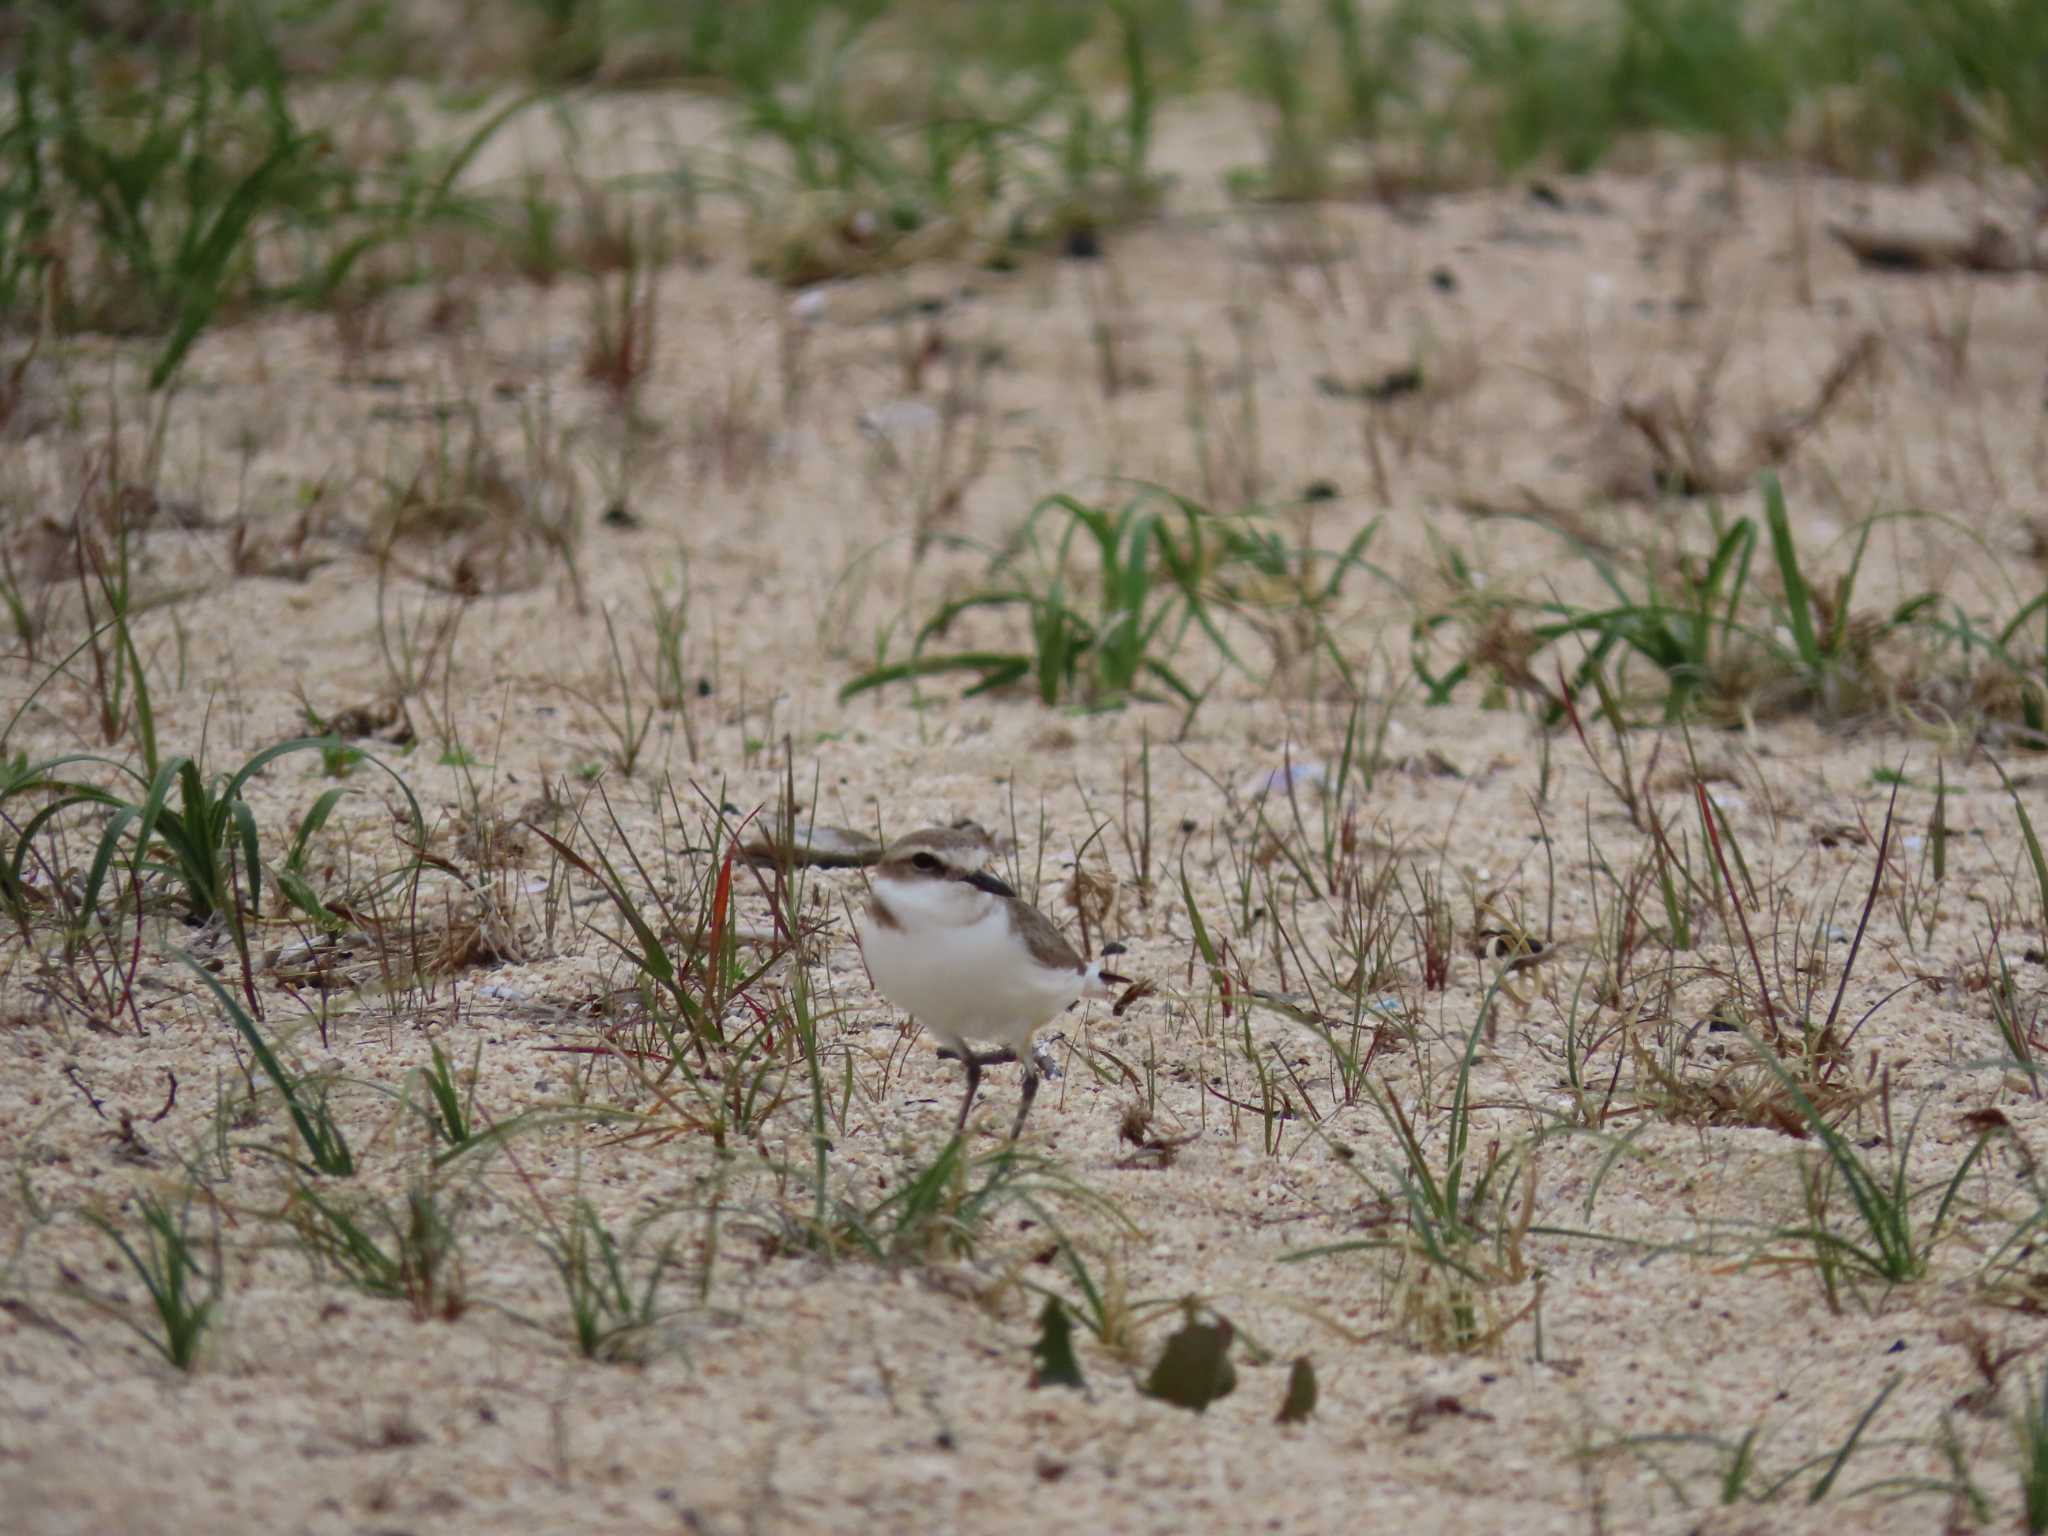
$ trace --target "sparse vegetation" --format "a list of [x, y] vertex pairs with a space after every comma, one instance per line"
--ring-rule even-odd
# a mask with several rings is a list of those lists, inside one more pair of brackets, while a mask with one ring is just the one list
[[[1326, 626], [1349, 572], [1371, 566], [1362, 558], [1374, 531], [1369, 525], [1338, 552], [1295, 547], [1257, 511], [1224, 518], [1184, 497], [1145, 486], [1115, 509], [1059, 494], [1031, 509], [1009, 547], [990, 562], [995, 585], [945, 603], [918, 628], [911, 659], [875, 665], [841, 689], [842, 700], [891, 683], [954, 672], [979, 673], [970, 695], [1029, 680], [1043, 702], [1103, 705], [1170, 695], [1192, 712], [1203, 697], [1176, 669], [1185, 643], [1198, 631], [1220, 667], [1247, 670], [1221, 625], [1234, 618], [1257, 630], [1268, 615], [1283, 616], [1301, 651], [1327, 652], [1341, 675], [1349, 672]], [[926, 653], [927, 647], [973, 611], [1022, 610], [1030, 632], [1030, 649]], [[1271, 646], [1276, 662], [1292, 653], [1277, 640]], [[1047, 537], [1040, 526], [1049, 520], [1057, 539]]]
[[[1255, 1506], [1317, 1524], [1329, 1465], [1422, 1488], [1446, 1523], [1498, 1522], [1500, 1493], [1415, 1468], [1494, 1445], [1531, 1523], [1658, 1529], [1695, 1505], [1826, 1504], [1857, 1530], [2048, 1528], [2041, 1373], [2048, 704], [2048, 419], [2040, 410], [2048, 24], [2021, 0], [1596, 0], [1580, 7], [1347, 0], [484, 2], [470, 8], [34, 0], [0, 17], [0, 1337], [26, 1404], [5, 1454], [28, 1472], [26, 1517], [302, 1520], [264, 1468], [341, 1524], [552, 1521], [599, 1489], [613, 1522], [772, 1527], [829, 1492], [881, 1523], [930, 1524], [954, 1481], [984, 1510], [1046, 1499], [1111, 1526], [1140, 1466], [1167, 1517], [1218, 1476]], [[990, 868], [1119, 983], [1040, 1032], [1046, 1083], [1021, 1143], [953, 1133], [958, 1081], [871, 987], [849, 927], [878, 848], [917, 825], [997, 826]], [[175, 1437], [151, 1416], [165, 1366], [201, 1376]]]
[[151, 1316], [141, 1319], [119, 1311], [118, 1304], [100, 1300], [95, 1304], [115, 1310], [121, 1319], [177, 1369], [191, 1371], [220, 1299], [221, 1284], [217, 1243], [210, 1265], [192, 1233], [190, 1199], [173, 1208], [146, 1194], [139, 1201], [141, 1229], [138, 1243], [112, 1218], [94, 1211], [85, 1218], [113, 1244], [147, 1294]]
[[569, 1305], [574, 1342], [585, 1358], [611, 1362], [639, 1362], [649, 1358], [656, 1345], [655, 1333], [662, 1318], [658, 1303], [663, 1274], [670, 1264], [676, 1240], [672, 1238], [650, 1254], [637, 1253], [633, 1238], [622, 1245], [588, 1203], [579, 1200], [561, 1228], [542, 1241], [560, 1280]]

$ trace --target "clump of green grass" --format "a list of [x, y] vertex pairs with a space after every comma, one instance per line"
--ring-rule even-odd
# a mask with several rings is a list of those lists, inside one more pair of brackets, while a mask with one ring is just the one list
[[1623, 144], [1655, 132], [1699, 140], [1727, 157], [1802, 152], [1858, 174], [1918, 175], [1960, 155], [2033, 163], [2048, 140], [2048, 118], [2041, 107], [2048, 36], [2036, 7], [2004, 0], [1945, 6], [1914, 0], [1805, 0], [1767, 10], [1702, 0], [1615, 0], [1564, 15], [1521, 3], [1491, 9], [1452, 7], [1435, 20], [1432, 35], [1451, 55], [1426, 114], [1430, 132], [1450, 142], [1484, 141], [1501, 171], [1550, 162], [1572, 172], [1591, 169]]
[[212, 1323], [221, 1293], [221, 1277], [217, 1242], [211, 1263], [204, 1263], [190, 1227], [191, 1203], [189, 1192], [174, 1208], [147, 1194], [138, 1201], [142, 1224], [139, 1246], [115, 1220], [94, 1211], [84, 1218], [111, 1240], [147, 1292], [152, 1316], [146, 1323], [121, 1310], [114, 1313], [178, 1370], [192, 1370], [204, 1337]]
[[1959, 603], [1948, 603], [1948, 612], [1927, 614], [1920, 627], [1931, 639], [1927, 682], [1913, 701], [1916, 711], [1945, 713], [2034, 751], [2048, 749], [2048, 589], [2022, 601], [2009, 618], [1966, 612]]
[[[1498, 697], [1510, 689], [1535, 698], [1551, 721], [1567, 717], [1575, 694], [1597, 692], [1606, 711], [1639, 720], [1646, 706], [1665, 724], [1700, 718], [1725, 724], [1797, 713], [1834, 723], [1883, 716], [1929, 690], [1942, 653], [1958, 643], [2000, 658], [2022, 674], [2029, 664], [2014, 655], [2013, 636], [2040, 612], [2039, 601], [2026, 605], [1993, 642], [1965, 632], [1940, 614], [1938, 594], [1920, 592], [1877, 614], [1859, 611], [1854, 600], [1875, 521], [1859, 529], [1846, 569], [1829, 584], [1816, 580], [1810, 555], [1802, 554], [1777, 476], [1767, 471], [1759, 478], [1763, 517], [1714, 518], [1712, 553], [1665, 573], [1654, 559], [1633, 573], [1608, 554], [1584, 549], [1583, 559], [1613, 600], [1600, 607], [1556, 598], [1526, 604], [1484, 592], [1453, 551], [1447, 568], [1457, 597], [1417, 618], [1412, 666], [1431, 703], [1447, 703], [1459, 686], [1476, 676], [1489, 677]], [[1465, 655], [1439, 672], [1432, 657], [1436, 636], [1449, 628], [1467, 635]], [[1758, 578], [1766, 552], [1774, 584]], [[1567, 673], [1553, 647], [1573, 658]]]
[[[1264, 167], [1233, 172], [1228, 181], [1244, 195], [1267, 201], [1310, 203], [1364, 191], [1358, 173], [1335, 160], [1338, 149], [1352, 145], [1372, 154], [1397, 145], [1404, 150], [1417, 142], [1433, 162], [1437, 132], [1431, 121], [1443, 108], [1426, 102], [1419, 81], [1455, 56], [1446, 43], [1445, 7], [1433, 8], [1416, 0], [1366, 6], [1355, 0], [1323, 0], [1315, 6], [1293, 7], [1263, 3], [1244, 7], [1228, 52], [1243, 90], [1264, 109], [1266, 154]], [[1388, 167], [1374, 167], [1371, 184], [1391, 183]]]
[[[1363, 557], [1377, 525], [1368, 526], [1339, 551], [1297, 547], [1257, 512], [1226, 518], [1172, 492], [1145, 486], [1120, 506], [1097, 505], [1060, 493], [1033, 507], [1008, 547], [991, 562], [992, 585], [941, 605], [918, 629], [909, 659], [881, 662], [841, 688], [842, 700], [894, 683], [953, 673], [976, 673], [969, 696], [1028, 681], [1044, 704], [1110, 705], [1169, 696], [1194, 711], [1203, 696], [1185, 676], [1179, 654], [1196, 634], [1224, 668], [1249, 670], [1221, 626], [1227, 615], [1263, 622], [1271, 614], [1285, 614], [1297, 648], [1319, 649], [1347, 676], [1348, 668], [1327, 629], [1327, 617], [1349, 572], [1374, 569]], [[982, 611], [1022, 613], [1029, 628], [1029, 649], [927, 652], [965, 615]], [[1276, 639], [1276, 656], [1290, 652]]]
[[82, 25], [71, 7], [31, 0], [24, 9], [6, 101], [0, 101], [0, 321], [52, 320], [61, 329], [142, 333], [160, 338], [149, 378], [152, 389], [168, 384], [201, 334], [221, 315], [264, 302], [324, 303], [336, 296], [371, 252], [433, 224], [474, 215], [453, 192], [454, 179], [524, 98], [446, 155], [420, 157], [388, 172], [351, 166], [331, 134], [304, 121], [294, 104], [275, 19], [259, 8], [212, 0], [181, 8], [179, 25], [124, 38]]
[[930, 1161], [913, 1166], [899, 1183], [879, 1199], [867, 1200], [826, 1187], [807, 1219], [784, 1212], [781, 1241], [790, 1247], [887, 1264], [929, 1264], [972, 1258], [987, 1252], [1005, 1212], [1020, 1210], [1053, 1236], [1062, 1234], [1061, 1207], [1083, 1208], [1127, 1227], [1127, 1221], [1106, 1198], [1046, 1158], [1007, 1146], [981, 1155], [970, 1152], [963, 1137], [951, 1137]]
[[[1781, 1469], [1767, 1469], [1762, 1463], [1765, 1425], [1761, 1418], [1735, 1439], [1706, 1432], [1671, 1432], [1628, 1435], [1587, 1449], [1588, 1456], [1626, 1451], [1644, 1462], [1688, 1506], [1687, 1479], [1668, 1466], [1660, 1453], [1667, 1450], [1698, 1450], [1709, 1454], [1714, 1501], [1723, 1506], [1775, 1503], [1807, 1478], [1803, 1502], [1814, 1506], [1837, 1492], [1837, 1484], [1857, 1450], [1899, 1445], [1897, 1441], [1865, 1443], [1865, 1435], [1873, 1419], [1904, 1378], [1891, 1375], [1865, 1407], [1842, 1443]], [[1919, 1479], [1889, 1478], [1843, 1491], [1843, 1497], [1900, 1491], [1961, 1492], [1947, 1485], [1931, 1486]]]
[[2024, 0], [1970, 0], [1949, 6], [1924, 0], [1805, 0], [1776, 16], [1768, 41], [1779, 57], [1795, 107], [1787, 130], [1794, 143], [1835, 167], [1860, 175], [1915, 177], [1959, 161], [1988, 159], [2038, 167], [2048, 133], [2048, 18]]
[[584, 1358], [609, 1362], [644, 1363], [655, 1352], [662, 1313], [659, 1302], [661, 1284], [673, 1265], [678, 1236], [672, 1235], [651, 1253], [641, 1252], [639, 1230], [621, 1242], [587, 1200], [578, 1199], [567, 1222], [552, 1229], [541, 1239], [569, 1303], [573, 1339]]
[[417, 1073], [428, 1094], [422, 1112], [436, 1140], [446, 1143], [450, 1156], [473, 1144], [478, 1135], [474, 1105], [477, 1082], [477, 1066], [481, 1056], [480, 1041], [464, 1080], [459, 1081], [449, 1057], [438, 1040], [430, 1045], [430, 1066]]
[[693, 52], [737, 90], [744, 157], [734, 179], [752, 214], [756, 265], [785, 283], [800, 284], [969, 250], [995, 266], [1009, 266], [1024, 249], [1053, 247], [1084, 255], [1100, 249], [1100, 231], [1152, 211], [1163, 185], [1149, 164], [1161, 98], [1191, 78], [1200, 61], [1197, 30], [1182, 0], [1121, 0], [1094, 13], [1046, 4], [932, 10], [797, 2], [750, 8], [746, 19], [694, 40]]
[[[252, 926], [263, 921], [265, 885], [274, 886], [288, 907], [323, 930], [340, 925], [309, 873], [309, 849], [348, 789], [329, 787], [305, 810], [283, 855], [266, 861], [257, 819], [243, 792], [257, 775], [290, 754], [333, 752], [335, 738], [297, 738], [258, 752], [232, 773], [209, 775], [193, 759], [181, 755], [155, 762], [156, 743], [145, 678], [138, 668], [134, 681], [145, 768], [95, 754], [69, 754], [34, 764], [24, 754], [0, 761], [0, 823], [10, 840], [0, 846], [0, 902], [26, 940], [37, 926], [56, 926], [73, 976], [81, 965], [98, 980], [77, 999], [86, 1016], [102, 1024], [135, 1012], [132, 990], [145, 956], [145, 939], [165, 887], [176, 893], [176, 914], [190, 925], [218, 925], [233, 948], [250, 1008], [261, 1012], [253, 981]], [[387, 765], [366, 755], [397, 787], [411, 814], [413, 858], [397, 870], [350, 889], [349, 898], [374, 903], [383, 893], [418, 877], [425, 821], [408, 785]], [[67, 873], [66, 822], [83, 810], [101, 815], [84, 872]]]
[[[530, 825], [569, 870], [594, 884], [619, 926], [614, 930], [593, 922], [590, 930], [632, 967], [634, 979], [597, 1041], [573, 1049], [601, 1057], [606, 1071], [620, 1073], [666, 1113], [646, 1117], [628, 1138], [702, 1134], [720, 1149], [755, 1136], [810, 1075], [822, 1164], [826, 1107], [810, 984], [802, 973], [820, 920], [804, 911], [802, 871], [780, 868], [771, 883], [740, 849], [748, 821], [730, 825], [708, 795], [694, 820], [700, 836], [687, 873], [674, 869], [659, 881], [613, 817], [621, 860], [591, 835], [588, 855], [565, 838]], [[768, 902], [766, 930], [748, 921], [745, 899], [750, 882]], [[670, 787], [669, 812], [681, 826], [686, 818]], [[788, 979], [771, 980], [793, 957], [796, 963]]]
[[736, 932], [735, 874], [744, 870], [739, 860], [738, 833], [709, 808], [697, 821], [707, 843], [697, 879], [673, 894], [663, 894], [664, 884], [653, 880], [630, 839], [621, 843], [634, 878], [629, 880], [600, 843], [591, 839], [592, 860], [538, 825], [531, 828], [572, 869], [594, 883], [625, 926], [623, 935], [600, 934], [634, 966], [650, 993], [663, 1055], [674, 1061], [691, 1052], [701, 1064], [709, 1063], [708, 1051], [736, 1045], [732, 1015], [734, 1006], [773, 964], [773, 957], [756, 965], [743, 958]]
[[[1778, 1068], [1783, 1085], [1821, 1149], [1819, 1156], [1801, 1158], [1799, 1168], [1806, 1224], [1778, 1230], [1773, 1239], [1804, 1248], [1831, 1309], [1838, 1310], [1844, 1282], [1873, 1281], [1888, 1286], [1912, 1282], [1927, 1275], [1934, 1252], [1964, 1184], [1993, 1133], [1983, 1130], [1947, 1179], [1929, 1188], [1915, 1188], [1909, 1177], [1909, 1161], [1918, 1125], [1918, 1113], [1894, 1147], [1887, 1167], [1868, 1161], [1850, 1139], [1827, 1121], [1789, 1074]], [[1833, 1212], [1837, 1195], [1846, 1191], [1854, 1214], [1850, 1222], [1839, 1221]], [[1918, 1209], [1929, 1195], [1938, 1195], [1933, 1214], [1923, 1222]]]
[[428, 1182], [415, 1182], [397, 1205], [369, 1196], [350, 1199], [302, 1182], [293, 1191], [290, 1215], [308, 1256], [354, 1288], [376, 1298], [405, 1300], [416, 1319], [454, 1320], [467, 1308], [459, 1243], [460, 1204], [445, 1201], [440, 1190]]
[[[1312, 91], [1312, 54], [1322, 40], [1287, 25], [1276, 6], [1258, 7], [1240, 70], [1249, 92], [1270, 107], [1267, 162], [1262, 177], [1253, 184], [1260, 195], [1280, 201], [1319, 201], [1333, 190], [1326, 135]], [[1350, 20], [1350, 6], [1341, 7]]]
[[[1058, 79], [1068, 84], [1057, 190], [1049, 196], [1041, 192], [1027, 228], [1046, 237], [1065, 240], [1071, 250], [1075, 237], [1139, 217], [1155, 208], [1164, 190], [1164, 179], [1150, 168], [1156, 116], [1162, 100], [1188, 83], [1199, 67], [1195, 20], [1181, 0], [1116, 0], [1107, 8], [1113, 29], [1120, 111], [1100, 110], [1087, 81], [1078, 78], [1071, 54], [1061, 55]], [[1041, 23], [1037, 31], [1043, 36], [1052, 29]]]
[[[101, 905], [116, 869], [126, 876], [140, 923], [146, 882], [165, 879], [181, 893], [184, 918], [195, 924], [222, 922], [247, 971], [250, 959], [247, 923], [261, 919], [266, 872], [290, 904], [324, 927], [335, 921], [306, 876], [307, 850], [347, 791], [342, 785], [325, 790], [301, 818], [280, 864], [265, 863], [255, 814], [242, 793], [254, 777], [275, 762], [293, 754], [331, 751], [333, 738], [295, 738], [255, 754], [232, 773], [209, 777], [191, 757], [173, 756], [146, 776], [128, 765], [101, 758], [73, 757], [26, 773], [13, 789], [32, 787], [60, 793], [22, 826], [5, 879], [8, 889], [22, 888], [24, 866], [40, 832], [66, 810], [89, 804], [109, 811], [77, 900], [70, 904], [70, 927], [75, 939], [113, 930], [117, 921]], [[100, 788], [58, 784], [47, 777], [59, 767], [88, 763], [115, 769], [140, 792], [136, 800]], [[368, 758], [396, 783], [411, 812], [416, 849], [423, 846], [424, 818], [405, 781], [378, 759]], [[416, 863], [395, 878], [406, 879]]]
[[1393, 1235], [1351, 1240], [1287, 1253], [1287, 1263], [1359, 1251], [1391, 1251], [1399, 1265], [1398, 1302], [1406, 1327], [1431, 1347], [1468, 1350], [1490, 1347], [1508, 1323], [1493, 1312], [1497, 1288], [1521, 1281], [1531, 1273], [1522, 1248], [1534, 1214], [1535, 1170], [1527, 1149], [1502, 1151], [1496, 1142], [1482, 1161], [1473, 1157], [1471, 1072], [1500, 982], [1498, 977], [1464, 1043], [1439, 1151], [1433, 1151], [1427, 1139], [1434, 1128], [1418, 1122], [1384, 1086], [1373, 1091], [1373, 1098], [1399, 1150], [1391, 1189], [1382, 1189], [1367, 1170], [1359, 1173], [1387, 1210], [1400, 1213], [1401, 1229]]
[[[20, 315], [42, 300], [66, 328], [141, 330], [164, 335], [150, 382], [163, 385], [222, 305], [262, 285], [254, 266], [255, 244], [285, 229], [309, 230], [332, 219], [347, 183], [323, 136], [300, 125], [289, 100], [280, 63], [263, 34], [234, 7], [197, 6], [193, 49], [118, 54], [77, 28], [59, 6], [32, 6], [7, 120], [0, 130], [0, 248], [0, 311]], [[316, 269], [300, 281], [332, 279]]]
[[882, 7], [813, 9], [807, 29], [778, 40], [774, 53], [744, 58], [735, 80], [741, 95], [740, 132], [757, 157], [747, 188], [756, 205], [756, 266], [792, 286], [957, 251], [974, 237], [1014, 173], [1012, 163], [1036, 107], [1030, 91], [999, 65], [971, 92], [942, 58], [926, 54], [928, 68], [913, 104], [873, 104], [862, 88], [864, 60], [891, 57]]
[[[842, 700], [891, 683], [956, 672], [979, 673], [969, 696], [1029, 679], [1042, 702], [1114, 703], [1149, 696], [1157, 686], [1191, 705], [1199, 695], [1171, 664], [1191, 626], [1202, 625], [1227, 661], [1237, 660], [1210, 618], [1200, 581], [1198, 511], [1184, 502], [1179, 509], [1189, 540], [1178, 542], [1165, 509], [1144, 493], [1117, 508], [1092, 506], [1068, 495], [1055, 496], [1033, 508], [1020, 531], [1013, 551], [994, 561], [993, 572], [1012, 581], [944, 604], [918, 629], [911, 659], [876, 666], [841, 689]], [[1030, 650], [924, 653], [965, 614], [982, 610], [1023, 612], [1030, 630]], [[1063, 517], [1049, 548], [1041, 535], [1041, 524]], [[1093, 569], [1083, 566], [1078, 550], [1093, 556]]]
[[255, 1061], [285, 1103], [305, 1156], [307, 1170], [332, 1177], [349, 1177], [356, 1172], [356, 1161], [341, 1126], [331, 1110], [325, 1085], [313, 1086], [304, 1078], [288, 1074], [270, 1042], [237, 999], [204, 967], [188, 958], [194, 972], [228, 1014], [231, 1023], [248, 1046]]
[[1516, 4], [1495, 17], [1461, 10], [1448, 30], [1465, 66], [1451, 111], [1487, 128], [1498, 165], [1509, 172], [1548, 156], [1570, 171], [1590, 170], [1623, 136], [1657, 130], [1700, 137], [1733, 154], [1778, 142], [1785, 132], [1790, 101], [1778, 53], [1745, 8], [1703, 0], [1631, 0], [1565, 20]]
[[[178, 756], [162, 764], [143, 786], [142, 799], [120, 806], [102, 833], [82, 905], [89, 911], [96, 907], [104, 881], [132, 828], [133, 855], [127, 865], [134, 878], [157, 874], [171, 878], [182, 892], [187, 919], [200, 924], [218, 917], [261, 916], [262, 893], [260, 841], [254, 814], [242, 793], [252, 778], [275, 760], [295, 752], [323, 750], [334, 743], [316, 738], [302, 738], [278, 744], [251, 758], [232, 774], [208, 778], [191, 758]], [[339, 787], [326, 790], [302, 818], [285, 863], [295, 878], [292, 888], [313, 902], [313, 916], [322, 910], [303, 882], [302, 868], [307, 843], [318, 833], [346, 791]]]
[[[1879, 1091], [1885, 1142], [1892, 1148], [1888, 1166], [1870, 1161], [1822, 1106], [1821, 1099], [1831, 1097], [1854, 1029], [1842, 1033], [1842, 1007], [1886, 872], [1899, 786], [1895, 781], [1877, 849], [1874, 875], [1830, 1005], [1820, 1021], [1772, 993], [1728, 852], [1741, 856], [1728, 823], [1716, 812], [1702, 783], [1695, 786], [1706, 841], [1756, 979], [1756, 1008], [1769, 1035], [1764, 1040], [1740, 1017], [1733, 1022], [1797, 1119], [1790, 1129], [1818, 1144], [1818, 1154], [1800, 1158], [1799, 1171], [1806, 1224], [1774, 1231], [1771, 1239], [1804, 1250], [1795, 1262], [1811, 1262], [1830, 1308], [1838, 1310], [1843, 1282], [1874, 1281], [1890, 1286], [1916, 1281], [1927, 1274], [1936, 1247], [1965, 1182], [1996, 1128], [1987, 1125], [1946, 1181], [1916, 1189], [1910, 1178], [1911, 1155], [1919, 1120], [1917, 1111], [1902, 1137], [1893, 1137], [1888, 1075]], [[1837, 1195], [1845, 1190], [1849, 1197], [1854, 1220], [1839, 1222], [1833, 1213]], [[1923, 1224], [1919, 1211], [1928, 1196], [1938, 1194], [1934, 1212]], [[1800, 1042], [1788, 1064], [1780, 1040]]]
[[[94, 754], [68, 754], [35, 763], [23, 751], [10, 758], [0, 757], [0, 824], [8, 832], [9, 842], [0, 846], [0, 901], [11, 915], [24, 921], [32, 914], [29, 876], [37, 855], [36, 835], [68, 811], [81, 806], [114, 806], [120, 803], [115, 795], [91, 783], [66, 777], [67, 768], [101, 762]], [[24, 805], [40, 802], [33, 811], [24, 811]]]

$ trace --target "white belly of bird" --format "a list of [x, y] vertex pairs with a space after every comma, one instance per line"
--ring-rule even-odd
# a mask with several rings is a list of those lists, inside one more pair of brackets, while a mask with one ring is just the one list
[[1026, 1053], [1035, 1032], [1082, 995], [1084, 975], [1039, 965], [1013, 932], [1002, 902], [953, 884], [910, 887], [877, 881], [877, 892], [901, 924], [895, 928], [868, 918], [861, 931], [863, 950], [876, 987], [889, 1001], [906, 1010], [944, 1044], [956, 1047], [967, 1041], [993, 1042]]

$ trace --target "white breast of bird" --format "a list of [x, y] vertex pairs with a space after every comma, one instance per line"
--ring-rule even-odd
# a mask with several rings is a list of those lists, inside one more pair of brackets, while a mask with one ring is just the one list
[[983, 1040], [1026, 1051], [1035, 1031], [1081, 996], [1085, 980], [1082, 972], [1050, 968], [1036, 962], [1013, 926], [1007, 902], [959, 882], [876, 882], [875, 889], [895, 921], [866, 920], [861, 938], [869, 969], [881, 993], [913, 1016], [947, 1046]]

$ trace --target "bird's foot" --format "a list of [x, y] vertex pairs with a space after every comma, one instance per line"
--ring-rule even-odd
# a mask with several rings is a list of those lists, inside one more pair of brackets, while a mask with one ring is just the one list
[[[1020, 1058], [1013, 1048], [1006, 1047], [986, 1052], [969, 1052], [941, 1046], [935, 1053], [937, 1058], [970, 1062], [977, 1068], [1018, 1062]], [[1029, 1064], [1042, 1078], [1057, 1080], [1063, 1076], [1052, 1048], [1065, 1040], [1064, 1034], [1056, 1033], [1034, 1045], [1029, 1055]]]

